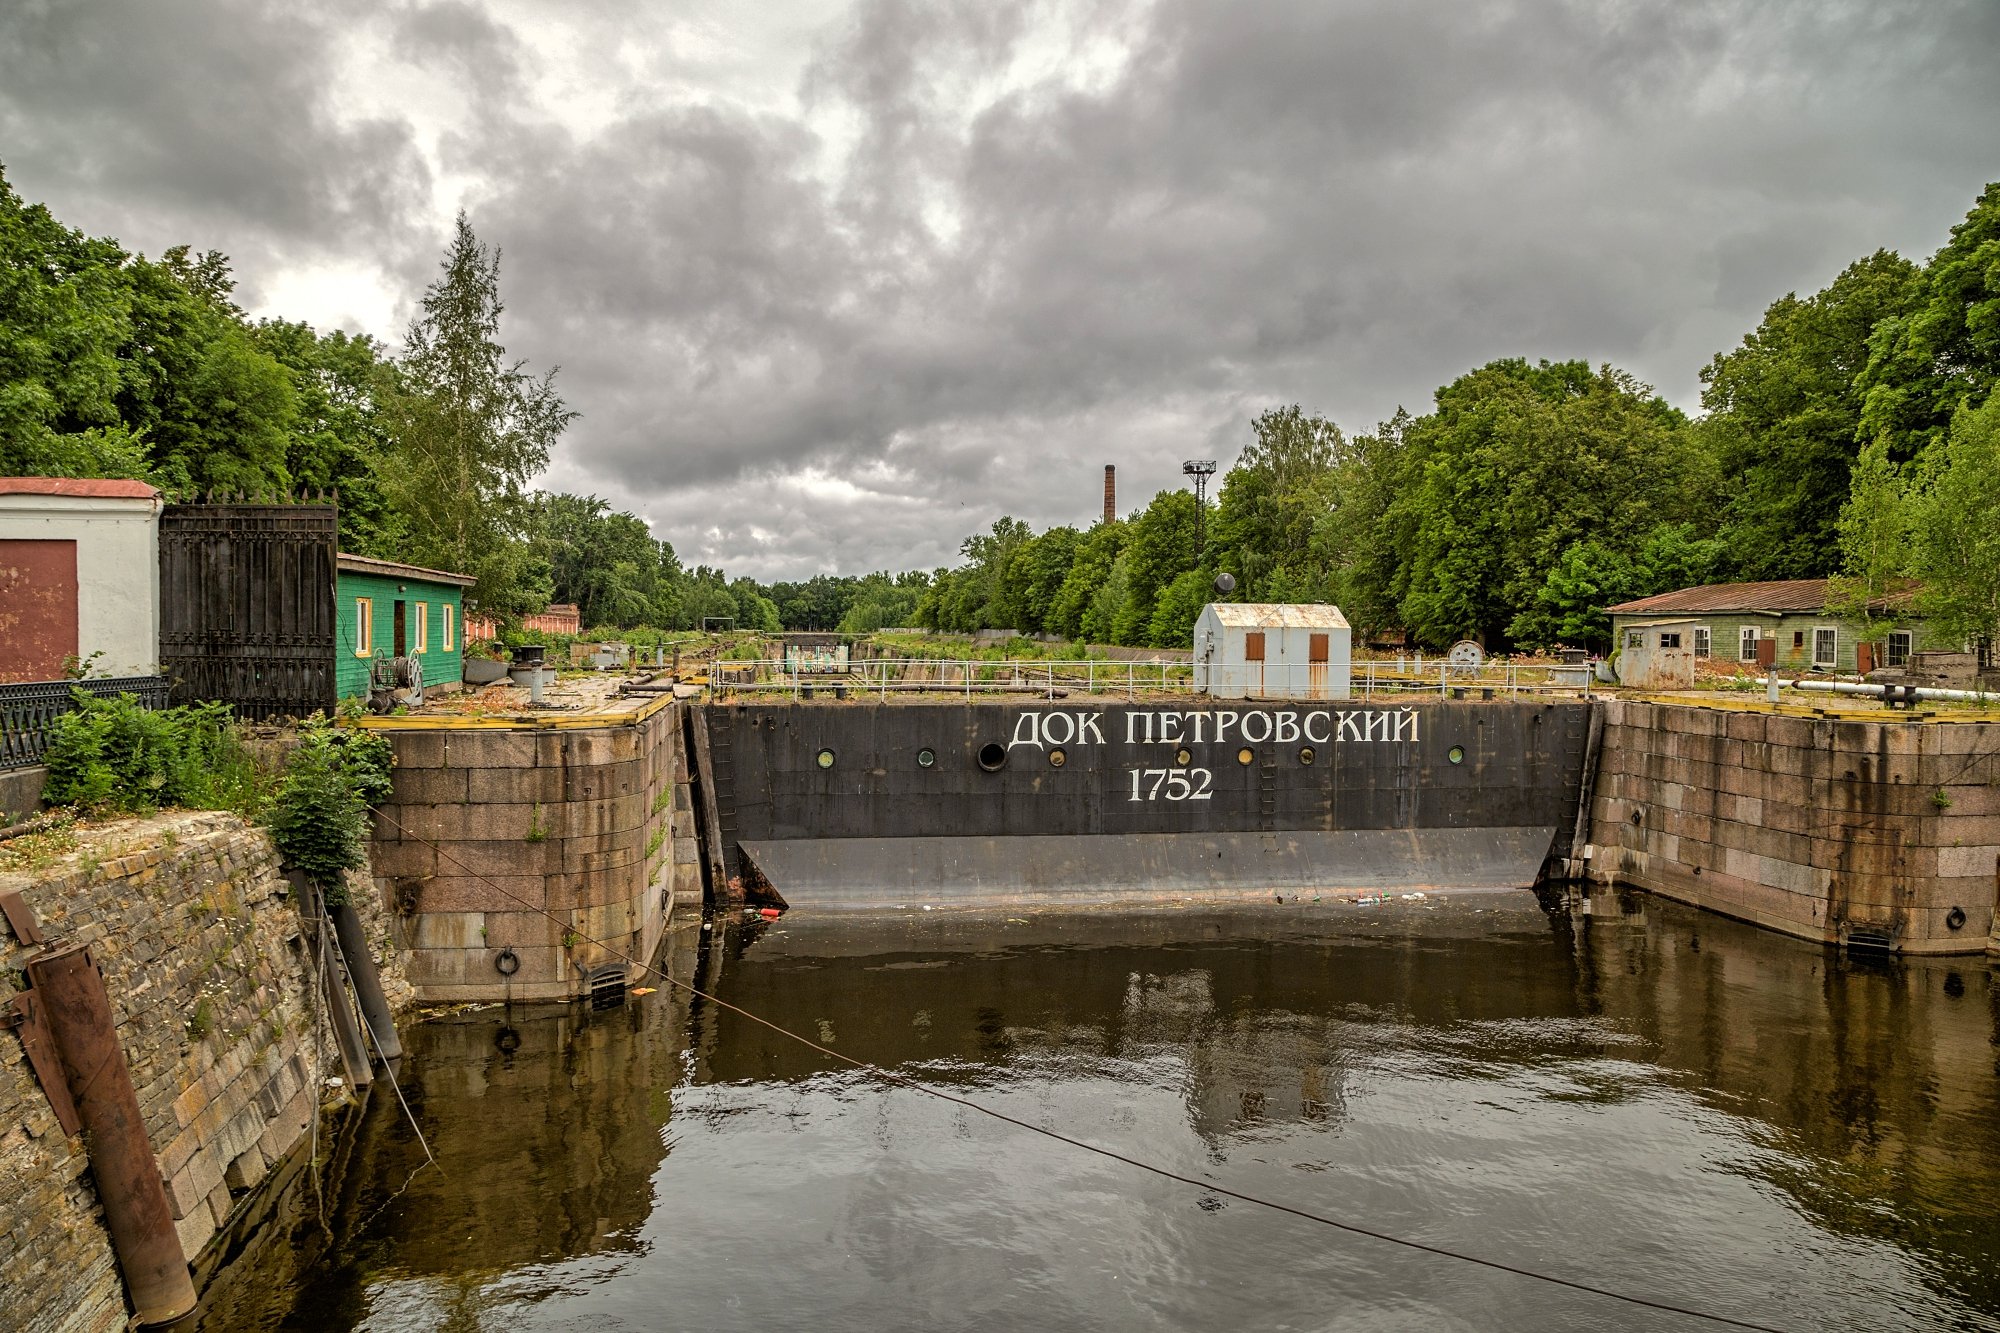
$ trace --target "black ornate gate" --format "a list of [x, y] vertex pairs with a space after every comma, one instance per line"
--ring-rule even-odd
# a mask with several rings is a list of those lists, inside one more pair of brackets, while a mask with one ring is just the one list
[[160, 518], [161, 671], [170, 678], [174, 703], [211, 699], [229, 702], [241, 716], [260, 720], [332, 710], [336, 697], [334, 672], [337, 511], [332, 504], [169, 504]]

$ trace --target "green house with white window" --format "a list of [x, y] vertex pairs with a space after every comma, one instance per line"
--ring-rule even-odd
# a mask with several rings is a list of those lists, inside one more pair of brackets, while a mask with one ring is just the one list
[[377, 658], [412, 657], [420, 663], [425, 690], [456, 688], [462, 680], [463, 596], [476, 580], [465, 575], [342, 553], [336, 557], [335, 625], [335, 685], [338, 698], [367, 697], [372, 666]]
[[[1858, 627], [1827, 612], [1828, 580], [1822, 579], [1700, 585], [1607, 607], [1615, 647], [1689, 649], [1693, 657], [1755, 665], [1763, 640], [1772, 641], [1775, 664], [1781, 671], [1851, 673], [1857, 670]], [[1875, 666], [1905, 667], [1914, 652], [1960, 647], [1931, 641], [1923, 621], [1909, 612], [1916, 590], [1913, 583], [1880, 600], [1870, 612], [1898, 625], [1879, 637]]]

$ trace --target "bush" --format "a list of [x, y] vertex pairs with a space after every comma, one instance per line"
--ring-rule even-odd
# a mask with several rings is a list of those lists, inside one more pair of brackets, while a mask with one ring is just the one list
[[390, 746], [384, 738], [365, 731], [338, 729], [318, 718], [306, 724], [271, 805], [268, 824], [282, 856], [324, 889], [328, 906], [345, 903], [344, 872], [367, 865], [368, 807], [389, 797]]
[[166, 806], [233, 809], [252, 814], [259, 797], [256, 767], [240, 742], [227, 706], [216, 702], [158, 710], [145, 709], [131, 694], [98, 699], [77, 691], [75, 710], [56, 721], [44, 760], [49, 770], [44, 796], [50, 803], [94, 810], [142, 812]]

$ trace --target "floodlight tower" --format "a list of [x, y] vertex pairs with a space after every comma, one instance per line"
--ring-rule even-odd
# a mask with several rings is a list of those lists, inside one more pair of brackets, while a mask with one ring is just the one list
[[1195, 553], [1197, 564], [1202, 557], [1205, 541], [1205, 494], [1208, 480], [1217, 470], [1216, 460], [1191, 459], [1183, 463], [1183, 473], [1193, 481], [1197, 503], [1197, 527]]

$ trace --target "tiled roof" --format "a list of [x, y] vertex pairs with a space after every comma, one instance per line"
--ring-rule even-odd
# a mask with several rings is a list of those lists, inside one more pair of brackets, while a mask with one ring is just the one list
[[160, 493], [149, 484], [135, 480], [46, 477], [0, 477], [0, 495], [46, 495], [85, 498], [118, 498], [157, 499]]
[[387, 578], [397, 578], [446, 583], [467, 587], [474, 585], [477, 579], [466, 575], [340, 552], [337, 556], [337, 567], [340, 571], [374, 575]]
[[[1806, 579], [1705, 585], [1659, 594], [1611, 606], [1606, 611], [1618, 615], [1651, 615], [1664, 613], [1797, 612], [1818, 612], [1825, 609], [1828, 598], [1828, 579]], [[1917, 591], [1915, 581], [1904, 581], [1892, 593], [1876, 602], [1871, 610], [1907, 606]]]

